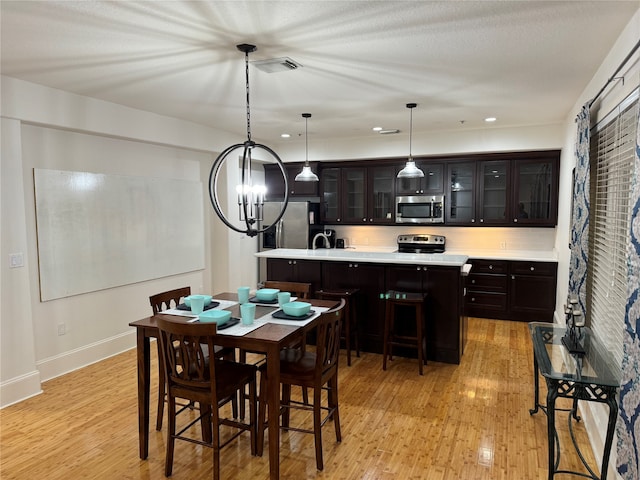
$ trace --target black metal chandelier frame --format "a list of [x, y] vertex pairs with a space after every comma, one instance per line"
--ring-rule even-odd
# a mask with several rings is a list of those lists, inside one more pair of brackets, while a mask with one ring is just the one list
[[280, 213], [272, 223], [276, 224], [283, 217], [288, 204], [289, 194], [287, 174], [283, 162], [273, 150], [265, 145], [254, 142], [251, 138], [250, 111], [249, 66], [249, 53], [257, 50], [256, 45], [246, 44], [239, 44], [236, 48], [245, 53], [246, 107], [247, 129], [247, 140], [242, 143], [232, 145], [221, 152], [212, 165], [209, 177], [209, 193], [211, 202], [215, 212], [222, 222], [229, 228], [237, 232], [253, 237], [267, 230], [272, 225], [261, 225], [262, 217], [262, 205], [264, 201], [264, 191], [261, 198], [259, 193], [254, 195], [244, 191], [238, 193], [238, 203], [240, 211], [240, 218], [244, 223], [244, 229], [239, 228], [230, 221], [222, 210], [218, 196], [218, 185], [221, 169], [234, 151], [242, 149], [241, 174], [241, 186], [251, 186], [252, 156], [252, 151], [256, 149], [265, 150], [278, 164], [284, 180], [285, 192]]

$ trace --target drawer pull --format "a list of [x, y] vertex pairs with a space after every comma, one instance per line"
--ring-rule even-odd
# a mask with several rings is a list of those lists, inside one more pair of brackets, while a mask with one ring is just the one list
[[535, 267], [532, 266], [531, 268], [530, 266], [530, 270], [533, 271], [535, 270]]
[[474, 280], [471, 281], [472, 284], [475, 284], [476, 282], [475, 278]]
[[493, 269], [493, 265], [489, 265], [488, 269], [489, 268], [491, 271]]

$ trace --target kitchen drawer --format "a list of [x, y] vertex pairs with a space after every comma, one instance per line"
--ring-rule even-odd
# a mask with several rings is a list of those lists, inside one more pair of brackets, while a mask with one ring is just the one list
[[502, 274], [506, 274], [508, 270], [508, 261], [496, 260], [471, 260], [472, 265], [471, 273]]
[[553, 262], [539, 262], [517, 261], [512, 261], [510, 267], [510, 274], [529, 275], [556, 275], [557, 267], [557, 263]]
[[478, 290], [496, 292], [506, 293], [507, 285], [507, 275], [477, 274], [470, 274], [467, 279], [467, 287], [471, 290]]
[[480, 292], [478, 291], [468, 290], [466, 298], [467, 298], [467, 305], [471, 313], [475, 307], [483, 310], [489, 310], [506, 311], [507, 305], [507, 296], [503, 293]]

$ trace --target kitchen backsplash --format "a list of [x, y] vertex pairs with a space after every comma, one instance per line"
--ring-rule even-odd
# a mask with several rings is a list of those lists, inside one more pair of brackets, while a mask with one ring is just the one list
[[465, 249], [494, 251], [499, 250], [522, 251], [550, 251], [554, 249], [556, 229], [552, 228], [467, 227], [419, 226], [354, 226], [332, 225], [326, 227], [336, 230], [337, 238], [344, 238], [347, 247], [396, 247], [397, 235], [416, 233], [424, 234], [428, 233], [446, 236], [446, 242], [447, 250], [461, 251]]

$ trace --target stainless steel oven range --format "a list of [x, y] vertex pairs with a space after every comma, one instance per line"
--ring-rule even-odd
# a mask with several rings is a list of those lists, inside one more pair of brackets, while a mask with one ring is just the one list
[[398, 253], [445, 253], [446, 238], [440, 235], [424, 234], [404, 234], [397, 237]]

